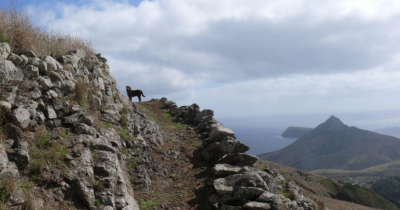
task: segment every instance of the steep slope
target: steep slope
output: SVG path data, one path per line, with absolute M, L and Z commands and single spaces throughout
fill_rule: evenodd
M 360 170 L 350 170 L 328 169 L 310 171 L 310 173 L 326 177 L 329 177 L 338 180 L 355 184 L 365 187 L 369 189 L 374 181 L 377 181 L 386 177 L 390 176 L 394 176 L 400 174 L 400 160 L 392 162 L 375 166 Z
M 377 165 L 391 162 L 396 160 L 400 160 L 400 139 L 390 136 L 378 134 L 373 132 L 359 129 L 355 127 L 350 127 L 342 123 L 338 118 L 331 116 L 329 119 L 304 135 L 292 144 L 279 151 L 258 155 L 262 159 L 308 171 L 320 169 L 331 169 L 358 170 Z
M 296 127 L 289 126 L 281 135 L 282 137 L 289 138 L 298 138 L 302 136 L 311 130 L 312 130 L 312 128 Z
M 260 170 L 253 167 L 258 158 L 244 153 L 250 148 L 237 140 L 233 132 L 214 119 L 212 110 L 202 110 L 196 105 L 177 107 L 175 103 L 164 98 L 136 104 L 130 101 L 118 91 L 116 81 L 111 77 L 107 60 L 99 54 L 87 56 L 83 50 L 71 50 L 62 55 L 38 57 L 31 50 L 26 50 L 21 54 L 12 54 L 7 43 L 0 43 L 0 181 L 0 209 L 77 209 L 108 210 L 113 209 L 124 210 L 149 209 L 154 207 L 166 209 L 191 209 L 202 208 L 229 209 L 253 209 L 286 208 L 311 210 L 319 207 L 316 203 L 303 195 L 301 188 L 283 178 L 280 173 L 271 167 L 266 170 Z
M 376 182 L 371 186 L 371 190 L 372 190 L 382 196 L 389 200 L 398 207 L 400 207 L 400 205 L 398 201 L 400 200 L 400 176 L 396 175 L 398 176 L 391 176 L 380 180 Z
M 316 175 L 293 168 L 281 165 L 264 160 L 260 160 L 256 163 L 261 167 L 269 167 L 273 166 L 275 168 L 288 180 L 290 180 L 305 189 L 305 194 L 314 200 L 325 203 L 324 204 L 327 208 L 335 210 L 352 209 L 366 210 L 369 209 L 398 209 L 392 203 L 372 191 L 359 186 Z

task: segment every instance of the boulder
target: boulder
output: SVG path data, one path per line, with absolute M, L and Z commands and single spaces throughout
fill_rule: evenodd
M 2 112 L 4 115 L 4 112 L 9 112 L 11 111 L 12 105 L 10 102 L 6 101 L 0 101 L 0 111 L 4 111 Z
M 9 55 L 11 52 L 11 48 L 8 43 L 4 42 L 2 43 L 0 43 L 0 57 L 3 57 L 1 58 L 6 59 Z
M 13 65 L 19 66 L 23 61 L 23 59 L 19 56 L 15 54 L 11 53 L 8 57 L 7 60 L 9 60 L 15 64 Z
M 78 134 L 86 134 L 94 136 L 96 136 L 96 129 L 92 127 L 82 123 L 77 123 L 79 124 L 76 124 L 75 128 L 75 132 Z
M 25 67 L 28 63 L 29 60 L 28 57 L 24 55 L 20 55 L 20 56 L 22 60 L 22 62 L 18 65 L 21 67 Z
M 33 65 L 29 65 L 29 66 L 25 68 L 28 75 L 28 76 L 33 77 L 38 77 L 39 75 L 39 71 L 38 67 L 37 67 Z
M 228 154 L 224 156 L 215 163 L 220 164 L 228 164 L 236 166 L 242 166 L 240 167 L 247 166 L 253 166 L 256 162 L 259 159 L 255 156 L 254 156 L 242 153 L 231 153 L 233 154 Z
M 52 88 L 53 87 L 50 77 L 46 76 L 42 76 L 44 77 L 39 77 L 37 81 L 40 86 L 41 86 L 43 90 L 48 90 Z
M 248 202 L 250 203 L 246 203 L 243 207 L 243 210 L 266 210 L 271 209 L 271 208 L 270 204 L 266 203 L 256 202 Z
M 3 84 L 9 81 L 10 79 L 14 79 L 14 74 L 16 74 L 15 71 L 19 72 L 19 70 L 16 70 L 16 66 L 10 61 L 9 60 L 5 60 L 0 57 L 0 85 L 1 83 Z
M 45 114 L 47 119 L 56 119 L 57 117 L 57 115 L 53 108 L 51 106 L 47 106 L 45 109 L 44 115 Z
M 30 118 L 30 114 L 28 110 L 21 107 L 17 107 L 19 108 L 13 110 L 11 114 L 7 115 L 7 119 L 11 122 L 23 129 L 27 128 L 29 125 Z
M 213 168 L 213 174 L 219 176 L 226 176 L 236 174 L 238 174 L 242 169 L 241 167 L 233 166 L 232 166 L 228 164 L 216 164 Z
M 84 51 L 80 49 L 74 49 L 76 50 L 71 50 L 66 53 L 66 55 L 74 55 L 80 59 L 83 59 L 86 55 L 85 51 Z
M 79 112 L 77 113 L 73 113 L 73 114 L 62 118 L 62 123 L 67 124 L 73 124 L 77 122 L 79 118 L 83 115 L 83 114 Z
M 223 155 L 233 153 L 241 153 L 245 152 L 249 150 L 249 147 L 246 145 L 237 140 L 236 140 L 229 136 L 227 136 L 220 142 L 215 142 L 207 146 L 202 152 L 203 157 L 207 162 L 211 161 L 215 158 L 221 158 Z
M 24 134 L 20 127 L 17 126 L 11 123 L 10 123 L 5 126 L 4 132 L 9 140 L 10 139 L 11 139 L 15 141 L 15 145 L 17 146 L 21 140 L 23 138 Z
M 28 165 L 30 160 L 29 151 L 29 146 L 28 142 L 20 142 L 18 146 L 17 155 L 18 164 L 23 166 L 27 166 Z
M 70 112 L 74 113 L 79 112 L 83 112 L 84 110 L 81 106 L 77 105 L 72 105 L 71 109 L 70 107 Z
M 216 192 L 219 196 L 228 195 L 228 194 L 233 195 L 236 189 L 237 190 L 239 186 L 240 187 L 253 187 L 260 188 L 264 190 L 268 190 L 268 188 L 266 184 L 258 174 L 253 172 L 251 172 L 247 173 L 237 174 L 214 180 L 214 185 Z
M 92 118 L 88 116 L 84 115 L 85 116 L 81 117 L 80 121 L 79 119 L 80 122 L 90 126 L 92 126 L 94 122 Z
M 45 74 L 47 70 L 47 63 L 43 61 L 39 58 L 35 57 L 29 57 L 28 60 L 28 64 L 33 65 L 38 67 L 39 71 L 41 74 Z
M 225 127 L 221 124 L 219 123 L 211 125 L 211 129 L 209 135 L 209 139 L 212 141 L 220 141 L 224 139 L 225 137 L 229 136 L 235 138 L 236 138 L 233 131 L 232 130 Z
M 76 87 L 76 85 L 74 81 L 70 80 L 65 80 L 62 82 L 62 86 L 61 90 L 66 92 L 66 94 L 70 94 L 75 93 Z
M 226 205 L 222 205 L 221 208 L 221 210 L 242 210 L 242 207 L 238 206 L 232 206 Z
M 21 188 L 17 188 L 12 192 L 7 200 L 7 205 L 10 206 L 17 206 L 23 204 L 27 201 L 26 197 L 22 189 Z
M 42 97 L 42 94 L 40 90 L 36 89 L 35 89 L 31 91 L 30 92 L 30 97 L 35 100 L 36 100 Z
M 238 187 L 235 191 L 234 193 L 233 200 L 239 201 L 240 200 L 253 200 L 257 198 L 265 192 L 265 190 L 263 189 L 258 188 L 254 187 Z
M 47 63 L 47 67 L 49 71 L 57 71 L 58 69 L 57 61 L 53 58 L 50 56 L 46 56 L 43 60 Z
M 225 196 L 221 196 L 218 200 L 218 203 L 221 204 L 225 204 L 232 201 L 233 197 L 230 195 L 223 195 Z
M 244 166 L 241 172 L 253 172 L 257 173 L 260 177 L 262 177 L 264 181 L 265 181 L 271 192 L 272 192 L 276 193 L 278 190 L 278 185 L 274 177 L 270 174 L 264 171 L 261 171 L 252 167 Z
M 260 202 L 269 203 L 273 203 L 276 195 L 270 192 L 266 191 L 264 193 L 259 196 L 256 200 L 256 201 Z
M 9 81 L 18 82 L 22 81 L 24 79 L 24 75 L 23 74 L 22 69 L 18 68 L 20 67 L 15 67 L 15 69 L 14 67 L 10 73 L 9 77 Z
M 198 122 L 202 121 L 205 117 L 209 116 L 213 117 L 214 115 L 214 111 L 209 109 L 204 109 L 204 110 L 200 112 L 196 115 L 196 119 Z
M 35 53 L 33 51 L 26 49 L 22 52 L 22 56 L 23 55 L 27 57 L 36 57 Z

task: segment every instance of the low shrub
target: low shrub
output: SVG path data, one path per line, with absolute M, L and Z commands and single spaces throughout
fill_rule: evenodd
M 82 80 L 79 79 L 76 85 L 76 91 L 74 100 L 83 108 L 86 108 L 87 94 L 88 88 L 88 84 L 87 84 Z

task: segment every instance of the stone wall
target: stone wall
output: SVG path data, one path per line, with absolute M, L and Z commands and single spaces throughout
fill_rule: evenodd
M 285 209 L 308 210 L 316 210 L 318 207 L 316 203 L 303 195 L 303 189 L 291 182 L 285 180 L 281 174 L 271 166 L 260 169 L 253 167 L 259 158 L 245 153 L 250 148 L 235 138 L 234 132 L 213 118 L 214 111 L 207 109 L 201 111 L 197 104 L 186 106 L 177 107 L 175 102 L 163 98 L 159 100 L 153 99 L 162 103 L 162 107 L 166 110 L 173 116 L 175 121 L 189 124 L 197 128 L 197 132 L 201 133 L 204 138 L 203 143 L 202 157 L 213 165 L 213 174 L 210 174 L 211 184 L 215 190 L 214 194 L 210 195 L 209 202 L 213 209 L 230 210 L 256 210 L 273 209 L 278 210 Z

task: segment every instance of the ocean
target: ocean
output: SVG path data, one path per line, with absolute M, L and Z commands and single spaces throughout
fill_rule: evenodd
M 296 138 L 284 138 L 280 136 L 286 128 L 260 128 L 258 129 L 252 129 L 254 130 L 246 129 L 232 129 L 235 133 L 237 139 L 250 147 L 250 150 L 245 153 L 252 155 L 256 155 L 268 152 L 276 151 L 281 149 L 289 145 L 298 139 Z

